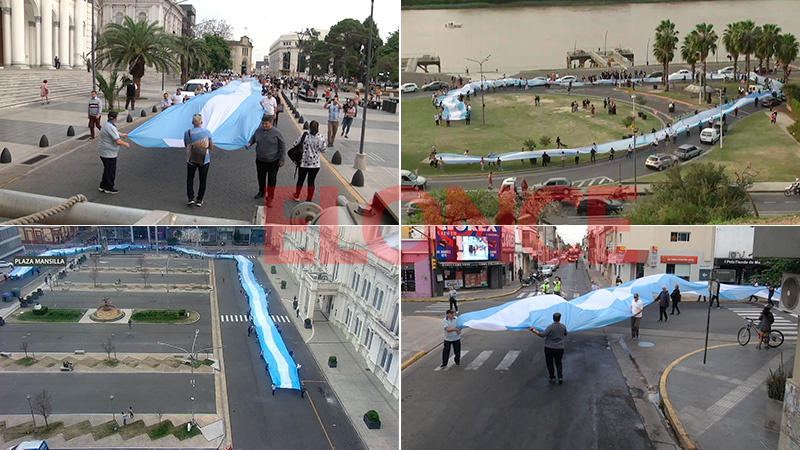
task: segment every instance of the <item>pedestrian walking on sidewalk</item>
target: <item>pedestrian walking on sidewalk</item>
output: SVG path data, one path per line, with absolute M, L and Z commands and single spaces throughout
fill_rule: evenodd
M 631 320 L 631 340 L 639 340 L 639 327 L 643 314 L 643 302 L 639 298 L 638 293 L 634 293 L 633 298 L 631 305 L 631 311 L 632 315 Z
M 710 303 L 709 307 L 712 307 L 715 300 L 716 300 L 717 305 L 716 308 L 719 309 L 720 309 L 719 299 L 719 295 L 717 294 L 713 294 L 715 295 L 711 295 L 710 299 Z
M 488 176 L 488 189 L 491 190 L 492 190 L 493 180 L 493 172 L 489 172 L 491 173 Z
M 662 317 L 664 322 L 668 320 L 668 316 L 666 311 L 669 306 L 670 300 L 670 296 L 666 286 L 662 286 L 662 291 L 658 295 L 656 299 L 659 303 L 659 318 L 658 322 L 662 322 Z
M 100 100 L 97 96 L 97 92 L 92 90 L 91 97 L 88 103 L 88 115 L 90 132 L 91 140 L 95 139 L 95 127 L 97 130 L 101 130 L 101 126 L 100 121 L 101 119 L 102 105 Z
M 672 310 L 670 315 L 674 315 L 676 310 L 679 316 L 680 314 L 680 310 L 678 305 L 681 301 L 681 295 L 680 290 L 678 285 L 676 284 L 674 289 L 670 296 L 672 300 Z
M 457 290 L 456 290 L 454 285 L 451 285 L 449 293 L 449 308 L 454 311 L 458 313 L 457 300 Z
M 108 112 L 108 120 L 101 129 L 99 140 L 98 153 L 103 165 L 103 175 L 99 187 L 99 191 L 110 194 L 116 194 L 120 191 L 115 188 L 115 182 L 117 159 L 119 148 L 122 147 L 130 148 L 130 145 L 121 139 L 127 137 L 126 133 L 118 132 L 116 125 L 118 115 L 117 111 L 113 110 Z
M 305 197 L 305 201 L 310 202 L 313 200 L 315 188 L 315 179 L 321 167 L 321 154 L 325 152 L 327 147 L 326 138 L 319 131 L 319 125 L 317 121 L 310 121 L 309 132 L 302 135 L 294 141 L 293 146 L 301 145 L 302 156 L 298 170 L 297 180 L 293 200 L 300 201 L 300 194 L 307 177 L 308 183 L 308 189 Z
M 127 424 L 127 415 L 124 411 L 122 414 L 123 424 L 123 426 L 126 426 Z
M 262 127 L 258 128 L 250 140 L 246 148 L 249 150 L 252 145 L 256 144 L 256 165 L 257 171 L 258 191 L 254 198 L 259 199 L 267 196 L 266 204 L 268 208 L 272 208 L 277 180 L 277 175 L 279 168 L 283 166 L 286 156 L 286 151 L 284 138 L 278 129 L 273 126 L 274 117 L 270 115 L 264 115 L 262 118 Z
M 42 104 L 45 104 L 45 99 L 49 105 L 49 90 L 47 84 L 47 80 L 45 79 L 40 86 L 40 92 L 41 100 Z
M 566 327 L 560 322 L 561 314 L 557 312 L 553 314 L 553 322 L 544 329 L 544 331 L 540 332 L 531 326 L 528 330 L 545 339 L 545 360 L 549 375 L 549 379 L 550 383 L 556 383 L 556 373 L 554 370 L 554 365 L 557 372 L 558 385 L 563 383 L 563 374 L 562 359 L 565 349 L 564 340 L 568 333 Z
M 332 100 L 328 99 L 324 105 L 324 109 L 328 109 L 328 128 L 327 147 L 333 147 L 339 125 L 339 117 L 342 107 L 338 100 L 338 96 L 334 96 Z
M 460 338 L 461 328 L 457 327 L 453 309 L 449 309 L 446 313 L 446 317 L 443 321 L 444 329 L 444 341 L 442 355 L 442 362 L 441 367 L 443 368 L 447 366 L 449 360 L 450 350 L 452 345 L 454 356 L 454 361 L 457 367 L 460 365 L 461 351 L 461 345 Z

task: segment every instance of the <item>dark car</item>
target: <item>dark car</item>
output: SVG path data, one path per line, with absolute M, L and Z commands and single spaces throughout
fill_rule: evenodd
M 448 83 L 441 81 L 434 81 L 430 83 L 424 85 L 420 88 L 424 91 L 427 91 L 434 90 L 434 91 L 448 88 Z
M 689 144 L 685 144 L 680 146 L 679 146 L 675 154 L 680 160 L 688 160 L 701 154 L 701 149 L 696 146 Z
M 767 96 L 760 99 L 759 103 L 761 106 L 769 108 L 769 107 L 773 107 L 778 106 L 781 104 L 781 100 L 779 98 L 771 96 Z
M 611 200 L 599 198 L 585 198 L 580 202 L 576 208 L 577 215 L 585 215 L 588 211 L 595 215 L 599 212 L 604 211 L 604 215 L 610 215 L 613 213 L 620 213 L 623 209 L 623 203 L 617 200 Z

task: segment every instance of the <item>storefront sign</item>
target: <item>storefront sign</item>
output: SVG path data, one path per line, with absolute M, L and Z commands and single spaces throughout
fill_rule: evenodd
M 697 264 L 698 256 L 682 256 L 666 255 L 662 255 L 660 259 L 661 263 L 686 264 Z
M 717 258 L 715 261 L 716 266 L 717 265 L 751 266 L 758 265 L 762 265 L 763 263 L 762 261 L 754 259 L 743 259 L 721 258 Z

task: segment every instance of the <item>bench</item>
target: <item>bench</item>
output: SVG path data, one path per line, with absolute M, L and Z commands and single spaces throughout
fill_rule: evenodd
M 11 357 L 11 353 L 9 352 L 0 352 L 0 357 L 10 358 Z

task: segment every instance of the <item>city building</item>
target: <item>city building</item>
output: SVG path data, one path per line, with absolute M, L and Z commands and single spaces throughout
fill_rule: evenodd
M 98 28 L 101 29 L 110 23 L 122 24 L 124 16 L 131 17 L 135 22 L 144 21 L 149 23 L 155 21 L 158 25 L 163 27 L 165 33 L 176 35 L 186 35 L 194 24 L 196 14 L 193 6 L 186 4 L 178 5 L 170 0 L 106 0 L 101 3 L 102 7 L 97 18 L 99 24 Z
M 344 334 L 357 352 L 364 358 L 366 366 L 391 395 L 399 398 L 400 363 L 399 344 L 400 308 L 398 287 L 399 271 L 397 258 L 400 240 L 396 227 L 326 227 L 322 226 L 293 231 L 280 227 L 267 229 L 268 247 L 282 249 L 279 257 L 290 269 L 299 284 L 299 316 L 312 322 L 320 315 Z
M 227 41 L 231 50 L 231 58 L 233 65 L 233 70 L 237 71 L 242 75 L 250 74 L 252 67 L 252 62 L 253 44 L 251 39 L 247 36 L 243 36 L 238 40 L 231 40 Z
M 256 61 L 255 66 L 255 70 L 260 73 L 264 74 L 269 73 L 269 55 L 264 55 L 263 60 L 259 61 Z
M 9 226 L 0 226 L 0 260 L 7 259 L 16 254 L 24 251 L 24 247 L 21 238 L 20 233 L 17 227 Z
M 300 43 L 311 38 L 307 34 L 301 33 L 287 33 L 282 35 L 270 46 L 269 59 L 269 72 L 271 76 L 296 76 L 298 72 L 298 61 L 300 57 Z M 328 30 L 312 29 L 318 40 L 323 40 L 327 34 Z M 306 65 L 304 63 L 302 72 L 305 72 Z
M 719 281 L 727 283 L 744 284 L 749 284 L 753 276 L 757 275 L 764 267 L 762 259 L 753 257 L 755 226 L 716 226 L 716 239 L 714 247 L 714 254 L 715 278 Z
M 17 228 L 23 244 L 45 245 L 66 243 L 75 237 L 79 233 L 80 227 L 62 226 L 21 226 Z

